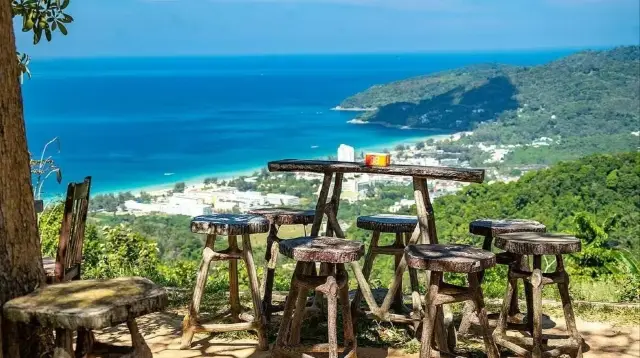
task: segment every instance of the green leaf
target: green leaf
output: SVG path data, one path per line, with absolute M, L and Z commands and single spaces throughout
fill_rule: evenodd
M 71 15 L 63 14 L 63 18 L 59 21 L 61 21 L 65 23 L 70 23 L 74 21 L 73 17 L 69 16 Z
M 51 24 L 51 28 L 53 32 L 54 31 L 57 29 L 57 21 L 55 21 Z
M 65 26 L 62 22 L 58 21 L 58 23 L 57 23 L 61 33 L 66 36 L 68 33 L 68 32 Z
M 45 34 L 47 41 L 49 41 L 50 42 L 52 38 L 52 34 L 50 29 L 49 28 L 45 28 Z
M 42 29 L 38 27 L 34 28 L 34 44 L 38 44 L 41 39 L 42 31 Z
M 64 0 L 62 4 L 61 9 L 65 9 L 69 4 L 70 0 Z

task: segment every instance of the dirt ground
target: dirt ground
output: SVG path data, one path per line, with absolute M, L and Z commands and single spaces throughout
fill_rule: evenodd
M 138 320 L 141 330 L 155 357 L 160 358 L 183 358 L 206 357 L 237 358 L 265 358 L 270 357 L 269 352 L 261 352 L 256 350 L 256 342 L 251 340 L 224 341 L 216 339 L 208 335 L 196 335 L 191 350 L 179 350 L 181 321 L 182 317 L 175 313 L 168 312 L 149 315 Z M 588 347 L 584 354 L 584 358 L 640 358 L 640 327 L 624 326 L 617 327 L 607 323 L 588 322 L 578 319 L 577 325 L 585 340 Z M 400 357 L 417 358 L 419 354 L 408 354 L 400 349 L 388 349 L 358 348 L 358 356 L 362 358 L 396 358 Z M 101 341 L 122 344 L 129 344 L 130 338 L 125 326 L 119 326 L 99 333 L 96 337 Z M 545 330 L 544 333 L 555 334 L 563 334 L 565 328 L 563 320 L 553 320 L 555 327 Z M 317 354 L 318 358 L 327 355 Z

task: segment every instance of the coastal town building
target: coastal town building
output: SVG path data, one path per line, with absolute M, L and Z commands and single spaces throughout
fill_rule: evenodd
M 353 162 L 355 161 L 355 150 L 353 147 L 343 144 L 341 144 L 338 148 L 337 155 L 338 161 L 342 161 Z

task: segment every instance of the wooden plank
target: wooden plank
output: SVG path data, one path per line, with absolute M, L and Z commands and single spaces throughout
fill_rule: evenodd
M 417 177 L 435 179 L 480 183 L 484 181 L 485 170 L 481 169 L 476 169 L 445 167 L 418 166 L 408 165 L 392 165 L 385 167 L 377 167 L 367 166 L 363 163 L 332 161 L 286 159 L 284 160 L 273 161 L 268 163 L 268 169 L 272 172 L 303 172 L 326 173 L 330 172 L 339 173 L 359 173 L 380 174 Z

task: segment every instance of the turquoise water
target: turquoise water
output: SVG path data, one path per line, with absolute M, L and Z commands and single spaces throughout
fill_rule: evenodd
M 86 175 L 93 175 L 93 192 L 119 191 L 165 184 L 210 175 L 222 176 L 264 166 L 268 161 L 285 158 L 312 158 L 335 154 L 341 142 L 359 149 L 386 146 L 396 142 L 415 140 L 435 133 L 423 131 L 394 129 L 371 125 L 355 125 L 346 123 L 356 114 L 329 110 L 346 97 L 374 85 L 470 64 L 492 62 L 532 65 L 545 62 L 566 55 L 567 51 L 481 54 L 362 55 L 272 56 L 197 58 L 142 58 L 34 60 L 32 66 L 33 78 L 23 85 L 28 140 L 31 153 L 40 153 L 44 144 L 54 137 L 60 137 L 61 152 L 50 151 L 61 167 L 65 181 L 79 180 Z M 45 195 L 54 195 L 64 188 L 52 181 L 45 186 Z

